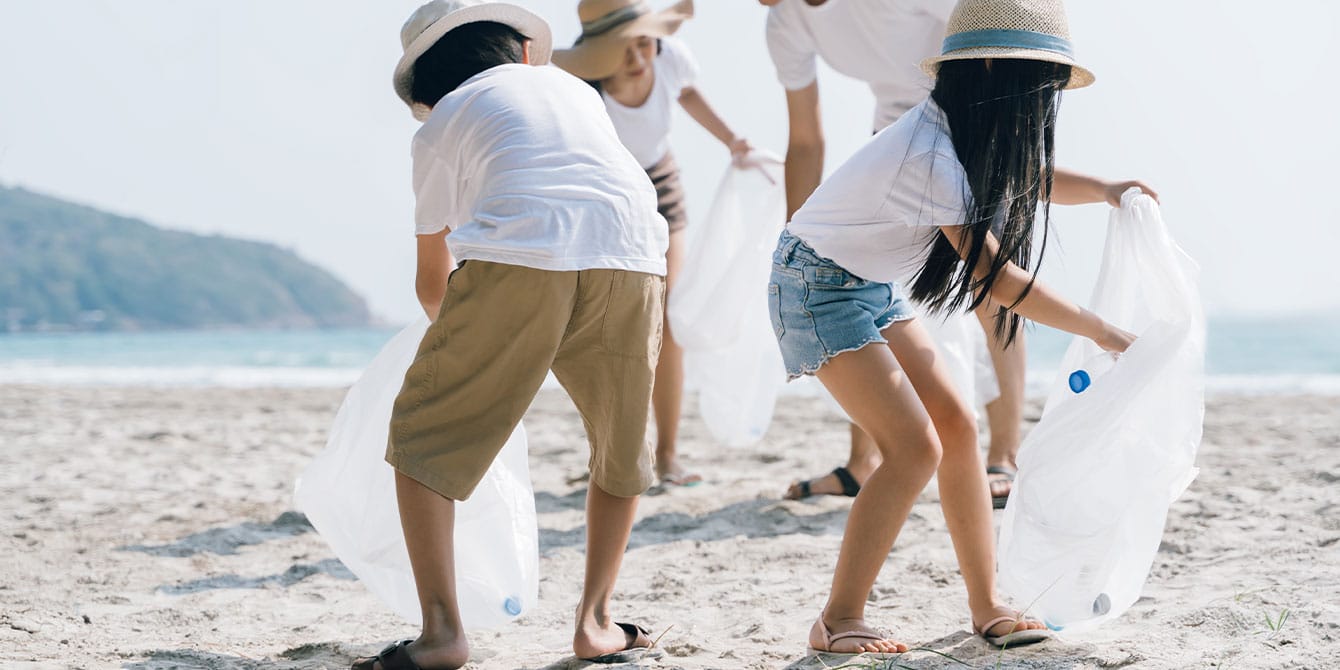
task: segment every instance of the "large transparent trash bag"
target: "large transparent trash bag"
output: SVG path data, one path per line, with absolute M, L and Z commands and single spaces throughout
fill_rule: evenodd
M 1194 458 L 1203 431 L 1205 322 L 1196 282 L 1198 267 L 1171 239 L 1154 200 L 1134 189 L 1122 197 L 1122 207 L 1111 214 L 1102 265 L 1090 307 L 1102 317 L 1140 338 L 1116 360 L 1086 338 L 1076 337 L 1063 358 L 1062 369 L 1040 421 L 1020 448 L 1018 475 L 1002 520 L 998 560 L 1000 588 L 1018 604 L 1056 630 L 1084 631 L 1119 616 L 1138 599 L 1161 540 L 1168 509 L 1195 477 Z
M 764 152 L 754 152 L 747 168 L 729 167 L 719 185 L 707 217 L 689 228 L 685 248 L 685 266 L 668 298 L 668 312 L 672 336 L 685 351 L 686 384 L 698 392 L 700 412 L 713 438 L 724 445 L 747 446 L 761 439 L 771 421 L 777 395 L 786 377 L 768 313 L 767 290 L 772 254 L 785 220 L 785 192 L 780 159 Z
M 305 514 L 336 555 L 372 593 L 412 625 L 420 624 L 421 615 L 398 513 L 393 470 L 384 460 L 392 405 L 429 323 L 425 317 L 394 336 L 348 392 L 330 430 L 327 446 L 306 468 L 295 485 L 295 507 Z M 536 604 L 538 592 L 538 537 L 533 492 L 527 463 L 527 444 L 524 429 L 519 425 L 470 498 L 456 506 L 455 555 L 459 604 L 465 626 L 473 630 L 494 628 L 512 620 Z

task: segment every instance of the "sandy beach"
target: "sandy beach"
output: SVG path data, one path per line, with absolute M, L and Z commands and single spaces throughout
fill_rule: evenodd
M 415 634 L 358 584 L 301 516 L 290 511 L 293 478 L 322 445 L 343 393 L 337 390 L 257 390 L 65 388 L 0 386 L 0 574 L 0 668 L 345 668 L 352 657 Z M 868 617 L 924 651 L 906 654 L 892 668 L 1340 668 L 1340 399 L 1332 397 L 1224 397 L 1209 401 L 1198 480 L 1174 507 L 1143 599 L 1120 620 L 1091 634 L 999 654 L 968 632 L 968 612 L 933 484 L 921 497 L 871 596 Z M 819 668 L 803 660 L 805 635 L 825 595 L 850 502 L 836 497 L 785 503 L 778 496 L 790 479 L 831 469 L 845 455 L 847 428 L 817 399 L 783 398 L 767 439 L 748 450 L 713 446 L 696 416 L 686 417 L 682 450 L 708 483 L 644 498 L 619 585 L 615 612 L 664 633 L 664 657 L 636 668 Z M 579 419 L 561 393 L 545 391 L 526 417 L 541 530 L 541 604 L 506 629 L 474 636 L 471 668 L 553 670 L 583 666 L 571 658 L 569 627 L 582 569 L 585 442 Z

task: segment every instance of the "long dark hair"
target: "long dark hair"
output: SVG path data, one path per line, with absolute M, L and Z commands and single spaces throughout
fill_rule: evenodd
M 954 150 L 966 174 L 968 207 L 960 232 L 970 251 L 962 258 L 941 231 L 934 239 L 928 260 L 913 280 L 911 296 L 935 312 L 957 311 L 966 304 L 974 310 L 986 300 L 997 277 L 1009 261 L 1027 270 L 1033 262 L 1034 222 L 1042 205 L 1043 236 L 1036 260 L 1040 263 L 1047 243 L 1054 164 L 1054 130 L 1061 90 L 1070 79 L 1071 68 L 1067 65 L 1031 60 L 1007 59 L 943 61 L 931 97 L 946 115 Z M 1020 317 L 1009 311 L 1019 301 L 1000 308 L 994 318 L 996 336 L 1007 335 L 1006 344 L 1012 343 L 1020 325 Z M 972 271 L 981 259 L 987 234 L 994 228 L 1001 248 L 983 278 L 974 278 Z M 1035 269 L 1020 299 L 1027 295 L 1036 277 Z

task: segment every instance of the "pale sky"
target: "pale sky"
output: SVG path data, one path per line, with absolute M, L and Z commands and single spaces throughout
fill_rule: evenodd
M 415 316 L 413 233 L 408 144 L 417 125 L 390 89 L 390 74 L 400 52 L 397 31 L 419 1 L 338 2 L 302 0 L 0 0 L 0 183 L 45 192 L 169 227 L 275 242 L 332 271 L 368 298 L 374 312 L 396 323 Z M 1340 216 L 1332 202 L 1340 188 L 1337 67 L 1340 62 L 1340 4 L 1324 0 L 1197 0 L 1072 1 L 1068 3 L 1079 58 L 1099 76 L 1096 86 L 1066 95 L 1060 117 L 1060 164 L 1103 176 L 1144 178 L 1160 189 L 1172 233 L 1202 266 L 1202 291 L 1211 314 L 1340 312 L 1334 256 L 1340 241 Z M 698 0 L 698 16 L 680 32 L 703 66 L 699 87 L 726 120 L 759 146 L 781 153 L 785 147 L 785 106 L 763 40 L 764 9 L 754 0 Z M 1086 300 L 1096 273 L 1107 215 L 1105 206 L 1054 209 L 1058 237 L 1042 275 L 1073 299 Z M 874 102 L 864 86 L 823 69 L 821 75 L 829 173 L 867 138 Z M 671 141 L 685 175 L 691 224 L 705 213 L 728 158 L 720 145 L 681 113 Z M 569 44 L 578 32 L 574 0 L 516 0 L 550 19 L 558 45 Z

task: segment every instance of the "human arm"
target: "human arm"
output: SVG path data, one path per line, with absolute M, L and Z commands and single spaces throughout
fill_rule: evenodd
M 1121 353 L 1135 340 L 1135 336 L 1107 322 L 1097 315 L 1064 298 L 1043 283 L 1034 281 L 1026 296 L 1020 299 L 1033 277 L 1013 262 L 1007 262 L 997 275 L 990 289 L 991 298 L 1020 315 L 1033 321 L 1091 339 L 1104 350 Z M 999 251 L 999 245 L 994 235 L 989 232 L 972 276 L 977 279 L 985 277 Z M 963 238 L 961 226 L 941 226 L 941 230 L 962 258 L 968 255 L 971 240 Z
M 420 303 L 430 320 L 437 320 L 445 296 L 448 276 L 455 265 L 454 259 L 445 242 L 449 229 L 445 229 L 437 233 L 416 236 L 417 244 L 417 265 L 415 285 L 416 294 Z
M 735 134 L 710 105 L 697 88 L 690 86 L 682 89 L 678 101 L 682 108 L 698 123 L 712 135 L 724 144 L 730 152 L 733 159 L 738 165 L 753 148 L 746 139 Z
M 786 91 L 789 130 L 784 173 L 787 204 L 787 221 L 799 209 L 819 185 L 822 179 L 825 146 L 821 123 L 818 85 L 816 81 L 801 89 Z
M 1120 207 L 1122 193 L 1133 187 L 1137 187 L 1158 202 L 1158 193 L 1140 180 L 1108 181 L 1058 167 L 1054 172 L 1051 202 L 1063 205 L 1074 205 L 1107 202 L 1114 207 Z

